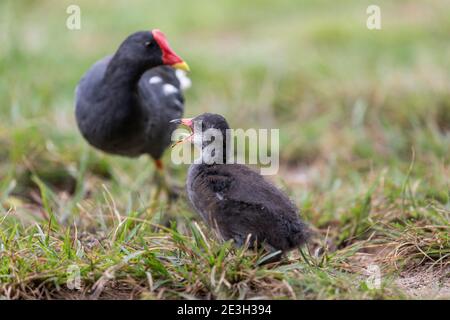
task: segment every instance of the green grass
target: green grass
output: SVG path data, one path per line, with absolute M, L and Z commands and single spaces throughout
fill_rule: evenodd
M 414 293 L 414 289 L 399 285 L 398 280 L 422 272 L 444 289 L 438 297 L 449 296 L 450 240 L 450 79 L 449 4 L 443 1 L 378 1 L 382 11 L 382 31 L 367 31 L 365 10 L 371 1 L 305 1 L 291 0 L 247 2 L 237 1 L 134 1 L 101 2 L 77 1 L 82 11 L 82 30 L 70 31 L 65 28 L 66 7 L 74 1 L 4 1 L 0 2 L 0 224 L 0 298 L 196 298 L 397 299 L 413 297 L 437 297 L 430 292 Z M 73 91 L 80 77 L 95 60 L 114 50 L 122 39 L 132 31 L 158 27 L 166 33 L 174 49 L 191 65 L 193 86 L 186 94 L 186 116 L 192 116 L 206 111 L 222 113 L 233 127 L 280 128 L 281 171 L 271 180 L 288 192 L 316 234 L 308 248 L 293 253 L 282 263 L 261 265 L 264 253 L 235 248 L 229 243 L 221 244 L 183 200 L 168 209 L 164 200 L 154 212 L 146 210 L 154 187 L 150 182 L 154 168 L 148 158 L 129 159 L 105 155 L 88 146 L 77 131 L 73 113 Z M 368 287 L 366 269 L 373 263 L 381 267 L 382 281 L 380 290 Z M 78 265 L 82 281 L 82 291 L 67 289 L 68 267 Z M 187 166 L 170 166 L 171 173 L 178 184 L 184 183 Z M 171 228 L 157 227 L 162 215 L 170 213 L 175 219 Z

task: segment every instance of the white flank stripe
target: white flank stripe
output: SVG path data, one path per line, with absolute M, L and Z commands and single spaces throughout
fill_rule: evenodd
M 174 93 L 178 92 L 178 89 L 174 86 L 171 84 L 164 84 L 163 87 L 163 91 L 166 96 Z
M 157 84 L 162 82 L 162 78 L 158 76 L 154 76 L 150 78 L 149 81 L 150 84 Z

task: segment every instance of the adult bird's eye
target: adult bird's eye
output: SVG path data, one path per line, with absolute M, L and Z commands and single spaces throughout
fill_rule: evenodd
M 145 41 L 145 46 L 148 47 L 150 47 L 152 45 L 152 41 L 147 41 L 146 43 Z

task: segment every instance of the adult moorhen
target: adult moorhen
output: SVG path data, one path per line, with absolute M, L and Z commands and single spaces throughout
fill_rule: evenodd
M 261 244 L 267 249 L 272 252 L 280 250 L 284 252 L 302 245 L 306 242 L 310 230 L 300 218 L 296 207 L 285 194 L 265 179 L 258 173 L 244 165 L 227 163 L 227 136 L 229 127 L 224 117 L 216 114 L 205 113 L 192 119 L 174 119 L 173 123 L 182 124 L 190 128 L 192 134 L 180 141 L 188 140 L 201 148 L 202 164 L 192 164 L 189 169 L 186 186 L 188 197 L 194 208 L 203 218 L 209 226 L 217 230 L 220 236 L 225 240 L 233 239 L 237 246 L 242 246 L 250 233 L 250 246 L 255 248 L 255 244 Z M 204 139 L 211 128 L 219 131 L 222 138 L 208 136 L 215 138 Z M 211 148 L 213 142 L 217 143 Z M 221 143 L 218 148 L 217 142 Z
M 182 116 L 184 109 L 184 98 L 180 89 L 181 85 L 174 68 L 188 71 L 189 67 L 170 47 L 163 33 L 157 29 L 150 31 L 142 31 L 134 33 L 127 37 L 112 56 L 108 56 L 95 63 L 87 72 L 79 82 L 76 92 L 75 114 L 78 126 L 84 138 L 93 146 L 107 153 L 131 157 L 148 154 L 154 159 L 156 166 L 155 177 L 158 183 L 157 196 L 163 188 L 172 195 L 166 183 L 161 160 L 162 154 L 171 141 L 171 134 L 177 125 L 169 123 L 171 119 Z

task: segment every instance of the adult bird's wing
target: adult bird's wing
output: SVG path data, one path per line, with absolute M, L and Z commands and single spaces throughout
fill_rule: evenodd
M 184 105 L 183 86 L 187 86 L 189 82 L 188 78 L 183 78 L 182 75 L 173 68 L 168 66 L 160 66 L 146 71 L 141 78 L 138 84 L 138 99 L 147 121 L 146 130 L 147 144 L 145 150 L 155 158 L 160 158 L 164 150 L 170 145 L 172 132 L 176 129 L 177 125 L 170 123 L 170 120 L 181 118 L 184 111 Z
M 113 56 L 109 55 L 94 63 L 88 71 L 84 75 L 79 82 L 75 90 L 75 104 L 76 108 L 83 108 L 85 104 L 94 103 L 98 94 L 98 89 L 102 82 L 105 72 L 110 61 Z
M 113 56 L 106 56 L 92 65 L 90 69 L 86 72 L 79 82 L 75 90 L 75 114 L 78 127 L 85 138 L 96 147 L 96 135 L 95 133 L 99 125 L 99 120 L 104 112 L 102 105 L 98 103 L 103 97 L 98 95 L 100 91 L 99 89 L 102 84 L 103 78 L 108 65 L 112 57 Z

